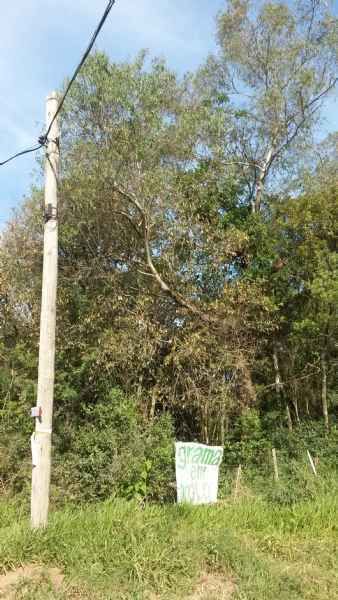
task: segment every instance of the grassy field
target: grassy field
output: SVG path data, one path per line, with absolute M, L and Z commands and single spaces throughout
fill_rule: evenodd
M 0 504 L 0 563 L 3 575 L 0 579 L 0 597 L 11 599 L 58 600 L 71 598 L 154 600 L 171 598 L 197 600 L 290 600 L 294 599 L 315 600 L 338 599 L 338 496 L 335 490 L 319 495 L 317 499 L 290 506 L 281 506 L 253 497 L 247 497 L 235 502 L 226 500 L 214 507 L 162 506 L 140 506 L 133 502 L 113 501 L 81 508 L 70 508 L 52 512 L 48 529 L 38 532 L 29 531 L 27 515 L 14 504 L 4 500 Z M 27 577 L 22 573 L 9 585 L 4 575 L 21 565 L 28 565 L 34 575 Z M 56 566 L 64 576 L 56 586 L 53 576 Z

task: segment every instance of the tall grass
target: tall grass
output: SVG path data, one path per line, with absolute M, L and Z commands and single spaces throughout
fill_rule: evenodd
M 18 513 L 18 507 L 0 502 L 0 563 L 6 570 L 22 563 L 32 562 L 61 566 L 69 582 L 84 584 L 89 598 L 139 599 L 156 598 L 188 598 L 202 573 L 217 573 L 234 582 L 233 598 L 244 600 L 295 600 L 299 599 L 320 600 L 338 598 L 337 546 L 338 500 L 337 486 L 330 491 L 324 489 L 317 497 L 290 505 L 277 504 L 252 495 L 246 495 L 237 502 L 226 500 L 213 507 L 140 505 L 135 502 L 110 501 L 81 508 L 69 507 L 51 514 L 49 527 L 43 531 L 33 532 L 29 529 L 27 516 Z

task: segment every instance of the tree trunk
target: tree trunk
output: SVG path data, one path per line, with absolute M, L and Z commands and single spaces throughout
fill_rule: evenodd
M 310 416 L 309 403 L 309 399 L 308 394 L 306 394 L 305 401 L 306 412 L 307 416 Z
M 244 406 L 254 406 L 256 403 L 256 390 L 254 384 L 252 380 L 252 376 L 250 367 L 247 362 L 246 358 L 242 355 L 237 358 L 237 375 L 240 386 L 241 399 Z
M 325 426 L 326 430 L 329 431 L 329 417 L 328 413 L 327 392 L 327 367 L 326 356 L 325 352 L 322 352 L 321 357 L 322 386 L 321 394 L 322 400 L 322 408 Z
M 274 346 L 273 353 L 273 361 L 275 373 L 275 387 L 276 393 L 280 395 L 282 390 L 282 384 L 280 375 L 279 366 L 278 355 L 276 346 Z
M 288 402 L 286 402 L 286 412 L 288 427 L 289 432 L 292 432 L 293 430 L 293 425 L 290 410 Z
M 277 347 L 275 344 L 273 351 L 273 361 L 275 373 L 275 388 L 276 392 L 283 401 L 283 385 L 281 379 L 279 367 L 279 363 L 278 356 Z M 288 428 L 290 432 L 293 430 L 293 426 L 292 421 L 289 405 L 286 399 L 286 413 Z
M 256 180 L 256 186 L 255 195 L 254 199 L 252 203 L 252 212 L 255 213 L 260 211 L 261 205 L 261 200 L 264 187 L 264 183 L 265 181 L 272 156 L 273 150 L 271 147 L 266 153 L 259 170 L 259 174 Z
M 209 441 L 208 420 L 208 400 L 206 400 L 204 404 L 203 406 L 202 404 L 202 427 L 204 442 L 209 445 Z
M 151 421 L 153 420 L 155 415 L 156 401 L 156 392 L 153 388 L 151 395 L 151 402 L 149 414 L 149 420 Z
M 296 398 L 294 398 L 293 403 L 294 409 L 295 411 L 297 424 L 300 425 L 300 419 L 298 407 L 298 402 Z
M 298 407 L 298 403 L 296 391 L 293 386 L 292 393 L 292 402 L 294 409 L 296 417 L 297 424 L 300 425 L 300 420 Z
M 223 446 L 225 438 L 225 410 L 224 403 L 222 403 L 221 417 L 220 420 L 220 444 Z

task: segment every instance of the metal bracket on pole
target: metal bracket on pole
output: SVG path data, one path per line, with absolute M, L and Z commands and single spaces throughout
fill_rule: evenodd
M 57 218 L 57 209 L 50 203 L 46 205 L 44 214 L 45 222 L 49 222 L 48 221 L 53 219 L 56 220 Z

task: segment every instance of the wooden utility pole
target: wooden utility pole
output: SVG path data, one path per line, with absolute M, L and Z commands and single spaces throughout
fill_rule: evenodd
M 56 118 L 48 135 L 45 170 L 45 198 L 44 205 L 45 213 L 42 291 L 38 378 L 37 407 L 31 411 L 35 419 L 35 432 L 32 437 L 32 465 L 31 514 L 31 524 L 33 528 L 43 527 L 47 525 L 51 466 L 51 446 L 54 382 L 55 360 L 56 299 L 57 280 L 58 244 L 57 202 L 57 181 L 59 165 L 59 130 Z M 57 111 L 58 105 L 57 95 L 54 91 L 47 99 L 46 103 L 47 131 Z

